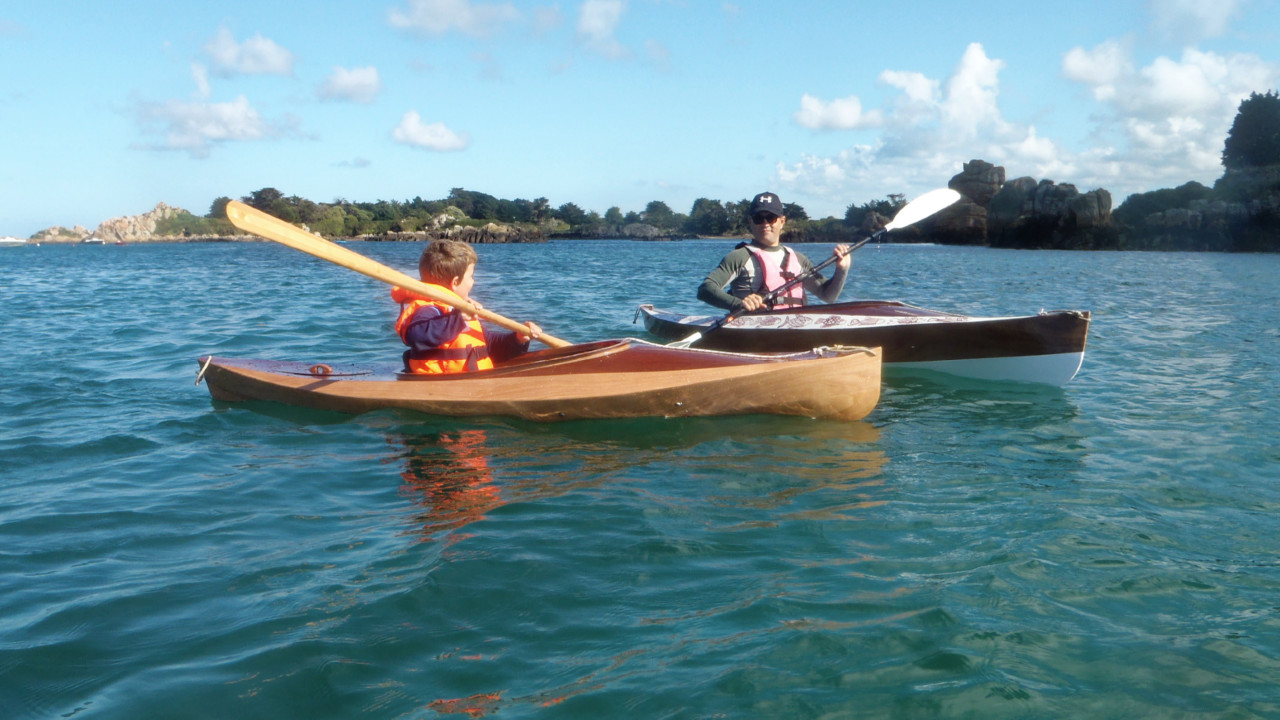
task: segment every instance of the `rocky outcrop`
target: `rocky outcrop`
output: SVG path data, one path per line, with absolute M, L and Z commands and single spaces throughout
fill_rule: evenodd
M 549 233 L 549 238 L 564 239 L 611 239 L 645 241 L 675 241 L 689 235 L 673 235 L 651 224 L 637 222 L 623 225 L 608 225 L 585 228 L 577 230 L 565 230 L 563 225 Z
M 110 244 L 164 241 L 171 241 L 175 238 L 168 236 L 158 236 L 154 234 L 159 221 L 188 213 L 184 209 L 169 206 L 161 201 L 152 211 L 138 215 L 113 218 L 104 221 L 92 232 L 78 225 L 69 230 L 62 227 L 53 227 L 42 231 L 31 237 L 33 242 L 50 243 L 79 243 L 91 238 Z
M 38 232 L 29 238 L 29 242 L 38 244 L 79 243 L 92 234 L 88 229 L 79 225 L 69 229 L 61 226 L 55 226 Z
M 124 242 L 124 243 L 147 242 L 156 239 L 154 235 L 158 222 L 189 212 L 169 206 L 161 201 L 153 210 L 139 215 L 114 218 L 105 221 L 94 231 L 94 235 L 109 243 Z
M 1004 185 L 1006 178 L 1005 168 L 979 159 L 974 159 L 964 164 L 962 172 L 954 176 L 947 185 L 962 194 L 965 202 L 985 208 L 990 206 L 991 201 Z
M 519 243 L 544 242 L 546 238 L 544 233 L 540 228 L 515 226 L 495 223 L 489 223 L 483 226 L 455 225 L 448 227 L 426 231 L 404 232 L 388 232 L 376 235 L 363 235 L 352 239 L 367 241 L 415 241 L 420 242 L 445 239 L 458 240 L 472 244 Z
M 1185 208 L 1174 208 L 1147 215 L 1138 228 L 1130 228 L 1126 236 L 1126 247 L 1130 249 L 1194 250 L 1225 251 L 1248 248 L 1247 243 L 1252 218 L 1262 213 L 1262 200 L 1254 200 L 1249 203 L 1197 200 Z
M 628 238 L 645 240 L 666 239 L 670 237 L 655 226 L 645 223 L 631 223 L 626 225 L 621 229 L 620 236 Z
M 1115 247 L 1117 233 L 1111 221 L 1111 196 L 1107 190 L 1100 188 L 1081 194 L 1074 185 L 1023 177 L 1006 181 L 1006 169 L 978 158 L 964 164 L 962 172 L 952 177 L 947 186 L 961 194 L 961 200 L 940 212 L 936 216 L 898 233 L 900 237 L 941 243 L 1016 248 L 1094 248 Z M 913 232 L 918 232 L 918 238 L 911 238 Z
M 922 232 L 932 241 L 948 244 L 983 245 L 987 243 L 987 209 L 992 199 L 1005 183 L 1005 169 L 979 159 L 974 159 L 964 164 L 962 172 L 956 175 L 949 181 L 948 186 L 961 194 L 961 200 L 938 214 Z
M 520 228 L 508 225 L 502 225 L 495 223 L 489 223 L 481 227 L 457 225 L 428 233 L 430 239 L 448 239 L 459 240 L 472 244 L 542 242 L 545 238 L 541 230 Z
M 1151 191 L 1130 196 L 1116 212 L 1124 249 L 1236 251 L 1280 251 L 1280 164 L 1228 169 L 1211 189 L 1193 181 L 1176 188 Z
M 1072 184 L 1057 184 L 1050 180 L 1037 181 L 1029 177 L 1020 177 L 1006 183 L 991 199 L 987 215 L 987 242 L 994 247 L 1019 248 L 1087 249 L 1113 248 L 1117 246 L 1117 233 L 1111 222 L 1111 195 L 1106 189 L 1095 189 L 1083 194 Z

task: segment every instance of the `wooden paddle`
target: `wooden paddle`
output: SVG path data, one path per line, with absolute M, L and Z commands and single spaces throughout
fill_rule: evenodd
M 904 206 L 886 226 L 867 238 L 850 247 L 848 253 L 853 252 L 869 242 L 878 239 L 891 230 L 906 227 L 931 216 L 959 200 L 961 196 L 957 191 L 946 188 L 927 192 Z M 820 271 L 841 259 L 833 256 L 797 276 L 762 297 L 767 305 L 778 297 L 809 278 L 817 276 Z M 668 344 L 669 347 L 687 348 L 707 334 L 730 322 L 735 318 L 747 312 L 746 308 L 739 308 L 717 320 L 704 330 L 697 331 L 683 339 Z
M 391 285 L 395 285 L 485 319 L 525 336 L 530 336 L 529 328 L 525 325 L 483 308 L 445 295 L 423 282 L 395 270 L 373 260 L 238 201 L 232 201 L 227 204 L 226 213 L 232 224 L 243 230 L 363 274 Z M 542 332 L 536 339 L 551 347 L 565 347 L 571 343 Z

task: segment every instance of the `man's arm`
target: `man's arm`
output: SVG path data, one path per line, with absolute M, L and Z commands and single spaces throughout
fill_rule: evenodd
M 842 291 L 848 275 L 848 270 L 837 265 L 832 277 L 824 280 L 820 274 L 807 278 L 804 284 L 806 290 L 820 299 L 823 303 L 833 303 L 837 301 Z M 813 264 L 806 258 L 801 255 L 801 263 L 803 272 L 811 271 Z
M 725 256 L 720 263 L 704 280 L 698 289 L 697 296 L 699 300 L 722 309 L 733 311 L 742 307 L 742 300 L 725 291 L 725 286 L 730 284 L 741 272 L 749 258 L 749 252 L 744 249 L 736 249 Z

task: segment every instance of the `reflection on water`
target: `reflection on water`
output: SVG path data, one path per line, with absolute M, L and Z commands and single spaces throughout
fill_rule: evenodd
M 708 442 L 730 439 L 746 440 L 788 437 L 801 441 L 841 440 L 856 443 L 873 443 L 879 438 L 879 430 L 868 421 L 841 422 L 782 416 L 753 416 L 613 419 L 606 421 L 576 421 L 560 423 L 534 423 L 513 421 L 511 425 L 521 432 L 547 436 L 558 436 L 580 443 L 603 443 L 611 446 L 644 450 L 667 450 L 686 449 Z
M 464 428 L 418 435 L 410 434 L 393 435 L 390 441 L 405 448 L 398 459 L 404 463 L 401 475 L 405 482 L 403 489 L 422 509 L 414 517 L 421 525 L 424 538 L 429 539 L 441 531 L 455 530 L 483 518 L 503 502 L 489 465 L 486 430 L 482 428 Z
M 483 519 L 498 508 L 511 503 L 531 503 L 572 493 L 607 494 L 617 491 L 638 492 L 679 507 L 693 500 L 726 510 L 726 529 L 734 530 L 742 511 L 772 510 L 765 525 L 796 519 L 835 519 L 882 502 L 877 496 L 888 457 L 878 444 L 882 432 L 870 422 L 839 422 L 757 416 L 722 418 L 638 419 L 544 424 L 502 419 L 461 424 L 444 419 L 425 419 L 421 424 L 398 424 L 388 435 L 388 443 L 397 450 L 386 462 L 400 465 L 404 492 L 414 502 L 413 526 L 424 539 L 435 539 Z M 688 481 L 672 485 L 669 479 L 676 470 Z M 801 497 L 817 493 L 822 498 L 801 503 Z M 725 473 L 727 467 L 747 468 L 743 472 Z M 471 535 L 451 535 L 450 544 Z

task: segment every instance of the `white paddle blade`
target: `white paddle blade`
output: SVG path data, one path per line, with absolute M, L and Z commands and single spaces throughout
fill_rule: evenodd
M 941 188 L 923 194 L 903 207 L 885 227 L 886 231 L 906 227 L 933 215 L 958 201 L 962 197 L 957 191 L 947 188 Z
M 703 333 L 699 330 L 681 340 L 673 342 L 668 344 L 668 347 L 683 349 L 688 348 L 702 337 Z

